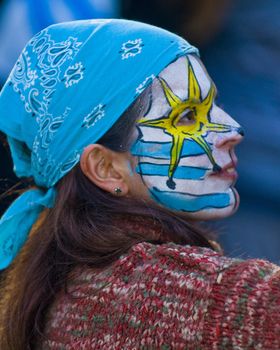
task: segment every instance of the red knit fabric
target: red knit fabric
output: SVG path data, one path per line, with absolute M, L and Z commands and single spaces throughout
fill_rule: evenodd
M 139 349 L 146 350 L 159 349 L 163 350 L 172 349 L 236 349 L 257 349 L 280 350 L 280 267 L 261 260 L 251 260 L 245 261 L 227 258 L 209 249 L 171 244 L 156 245 L 141 243 L 134 246 L 129 252 L 110 267 L 98 272 L 84 268 L 77 269 L 76 277 L 69 283 L 69 295 L 61 293 L 50 310 L 45 332 L 46 340 L 38 347 L 43 350 L 50 349 L 64 350 L 81 349 Z

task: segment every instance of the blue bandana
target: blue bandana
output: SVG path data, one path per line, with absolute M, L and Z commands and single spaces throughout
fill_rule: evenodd
M 26 192 L 13 202 L 0 221 L 0 269 L 7 267 L 12 261 L 26 240 L 29 232 L 42 210 L 53 206 L 55 201 L 55 184 L 77 164 L 86 145 L 97 142 L 111 127 L 138 96 L 166 66 L 180 56 L 199 52 L 183 39 L 162 29 L 137 22 L 112 19 L 114 20 L 89 20 L 64 23 L 51 26 L 40 32 L 28 42 L 14 67 L 0 95 L 0 130 L 7 134 L 14 164 L 14 171 L 18 177 L 33 177 L 35 183 L 42 189 L 33 189 Z

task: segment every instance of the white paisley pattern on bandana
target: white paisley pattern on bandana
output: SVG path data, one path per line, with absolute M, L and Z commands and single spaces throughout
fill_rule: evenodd
M 77 84 L 82 78 L 83 80 L 83 74 L 84 68 L 81 62 L 79 62 L 74 65 L 69 67 L 66 71 L 64 75 L 65 83 L 66 89 L 74 84 Z
M 149 76 L 136 88 L 136 94 L 139 95 L 145 90 L 145 88 L 152 84 L 153 80 L 155 79 L 155 75 L 153 74 Z
M 64 80 L 70 87 L 74 82 L 76 83 L 83 78 L 83 70 L 81 62 L 74 66 L 68 68 L 61 78 L 61 66 L 68 60 L 72 60 L 79 50 L 82 43 L 77 41 L 77 38 L 69 36 L 66 41 L 58 42 L 52 40 L 46 29 L 39 33 L 29 42 L 29 46 L 32 50 L 32 53 L 37 55 L 38 61 L 36 68 L 31 69 L 30 64 L 30 58 L 27 49 L 23 51 L 10 77 L 10 81 L 13 85 L 14 90 L 20 94 L 21 98 L 24 102 L 26 111 L 36 117 L 36 120 L 40 125 L 44 120 L 48 110 L 48 106 L 56 89 L 57 84 Z M 39 90 L 37 83 L 37 88 L 32 89 L 35 79 L 40 79 Z
M 69 66 L 69 64 L 79 51 L 83 42 L 78 42 L 77 38 L 70 36 L 64 41 L 56 42 L 53 40 L 47 30 L 43 30 L 32 39 L 27 47 L 22 53 L 15 66 L 9 78 L 9 83 L 13 85 L 14 91 L 20 94 L 20 97 L 24 104 L 25 110 L 34 117 L 39 126 L 38 132 L 33 143 L 32 162 L 34 169 L 47 178 L 54 164 L 48 148 L 55 134 L 71 111 L 66 105 L 64 112 L 60 115 L 54 115 L 49 112 L 49 106 L 58 84 L 63 84 L 68 88 L 82 80 L 84 75 L 84 68 L 81 61 Z M 37 55 L 36 65 L 32 68 L 30 56 Z M 77 158 L 75 154 L 72 158 Z M 68 160 L 72 163 L 72 159 Z
M 36 79 L 38 78 L 36 70 L 32 70 L 31 67 L 30 58 L 28 55 L 26 50 L 23 50 L 23 51 L 18 60 L 16 64 L 10 77 L 11 81 L 13 84 L 15 92 L 20 93 L 20 89 L 18 88 L 18 84 L 22 84 L 23 86 L 24 91 L 34 85 Z M 21 94 L 21 99 L 24 100 L 24 95 Z
M 92 127 L 100 120 L 105 116 L 105 105 L 100 104 L 96 106 L 95 106 L 91 112 L 84 118 L 82 126 L 83 127 L 89 128 Z
M 141 53 L 142 49 L 142 48 L 144 45 L 142 41 L 142 39 L 137 39 L 135 40 L 129 40 L 126 42 L 122 44 L 122 47 L 120 53 L 122 53 L 122 60 L 127 59 L 131 57 L 133 57 Z

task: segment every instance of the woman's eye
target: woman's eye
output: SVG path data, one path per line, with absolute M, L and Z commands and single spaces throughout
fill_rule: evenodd
M 181 113 L 178 119 L 177 125 L 183 125 L 181 126 L 187 125 L 191 125 L 195 123 L 196 119 L 195 112 L 192 110 L 185 110 L 185 111 Z

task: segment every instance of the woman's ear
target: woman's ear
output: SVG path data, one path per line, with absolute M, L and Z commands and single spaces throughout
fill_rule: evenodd
M 129 190 L 126 176 L 127 172 L 127 160 L 124 153 L 115 152 L 101 145 L 97 144 L 91 144 L 85 148 L 82 154 L 80 162 L 80 166 L 82 171 L 87 178 L 97 186 L 105 191 L 118 195 L 118 196 L 127 195 Z

